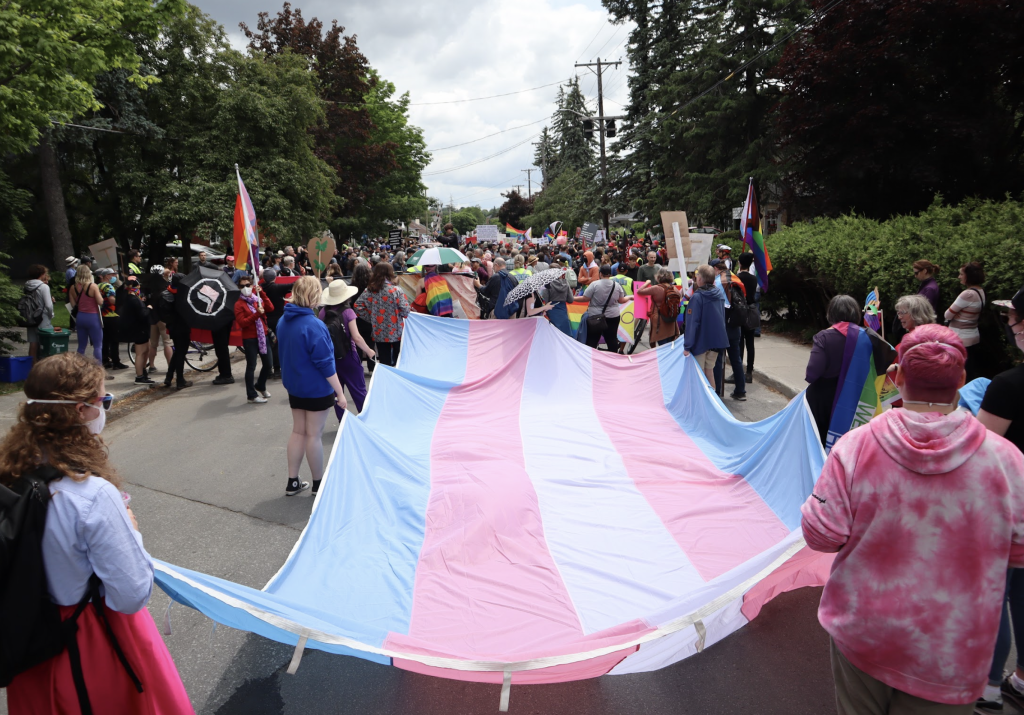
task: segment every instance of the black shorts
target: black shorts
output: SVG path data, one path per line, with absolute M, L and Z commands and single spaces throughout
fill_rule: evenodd
M 295 395 L 289 394 L 289 404 L 291 409 L 303 410 L 317 412 L 329 409 L 335 405 L 336 401 L 336 395 L 332 393 L 326 396 L 317 398 L 301 397 Z

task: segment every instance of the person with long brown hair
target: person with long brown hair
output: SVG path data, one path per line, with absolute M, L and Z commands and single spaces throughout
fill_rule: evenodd
M 371 324 L 373 340 L 378 362 L 394 367 L 397 363 L 404 327 L 404 321 L 410 311 L 410 306 L 404 292 L 393 284 L 395 273 L 390 263 L 382 262 L 374 266 L 367 288 L 356 301 L 354 307 L 355 313 Z
M 59 476 L 47 483 L 50 497 L 41 547 L 49 597 L 59 608 L 61 620 L 71 619 L 78 605 L 85 606 L 77 618 L 76 639 L 87 698 L 103 712 L 194 713 L 178 672 L 146 606 L 153 590 L 154 570 L 126 496 L 121 492 L 122 479 L 110 461 L 101 434 L 112 396 L 106 393 L 104 367 L 77 353 L 62 353 L 39 361 L 27 376 L 24 391 L 28 399 L 20 407 L 17 421 L 0 444 L 0 484 L 10 487 L 23 476 L 49 465 Z M 10 713 L 73 712 L 80 696 L 73 680 L 70 651 L 65 651 L 18 674 L 6 689 Z M 123 653 L 125 666 L 115 651 L 114 640 Z M 94 587 L 93 576 L 99 578 L 101 592 Z M 136 687 L 132 674 L 143 687 Z

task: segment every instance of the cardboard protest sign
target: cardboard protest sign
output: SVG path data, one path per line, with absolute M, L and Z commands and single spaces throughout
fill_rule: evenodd
M 402 233 L 400 229 L 390 229 L 389 232 L 389 244 L 392 249 L 396 249 L 400 247 L 402 243 Z
M 586 246 L 592 246 L 594 242 L 597 233 L 600 229 L 599 225 L 591 222 L 585 222 L 581 228 L 579 237 L 581 238 Z
M 318 279 L 323 274 L 330 260 L 334 256 L 336 249 L 336 243 L 332 235 L 329 231 L 325 231 L 320 237 L 311 239 L 307 245 L 307 249 L 311 265 Z
M 686 213 L 681 211 L 662 211 L 661 216 L 663 233 L 665 237 L 665 245 L 669 260 L 668 265 L 669 270 L 676 272 L 685 272 L 689 270 L 687 259 L 691 257 L 692 253 L 691 240 L 688 229 L 688 223 Z
M 89 252 L 95 259 L 95 263 L 93 269 L 100 268 L 110 268 L 116 271 L 120 270 L 118 263 L 118 249 L 116 240 L 111 238 L 89 246 Z

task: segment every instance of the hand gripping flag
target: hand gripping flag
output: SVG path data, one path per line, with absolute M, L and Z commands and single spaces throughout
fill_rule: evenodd
M 260 273 L 258 228 L 254 209 L 236 164 L 236 173 L 238 180 L 238 196 L 236 202 L 234 235 L 235 251 L 235 267 L 241 270 L 245 270 L 247 262 L 252 264 L 254 273 Z
M 761 227 L 761 221 L 753 184 L 753 177 L 751 177 L 746 200 L 741 221 L 741 233 L 744 244 L 748 245 L 754 257 L 757 279 L 762 291 L 767 293 L 768 285 L 768 274 L 772 269 L 771 261 L 766 248 Z

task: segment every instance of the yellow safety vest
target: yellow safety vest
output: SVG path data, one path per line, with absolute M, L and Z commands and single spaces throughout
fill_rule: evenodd
M 617 275 L 612 277 L 612 280 L 622 286 L 626 296 L 633 295 L 633 279 L 632 279 L 625 275 Z
M 523 268 L 514 269 L 509 273 L 518 277 L 524 277 L 532 275 L 527 269 Z

